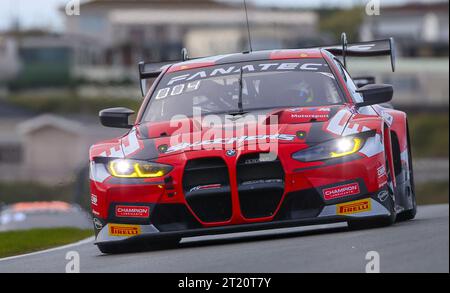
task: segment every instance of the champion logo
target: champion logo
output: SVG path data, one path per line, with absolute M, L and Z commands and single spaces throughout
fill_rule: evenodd
M 115 211 L 116 218 L 117 217 L 121 217 L 140 218 L 148 218 L 150 214 L 150 208 L 146 206 L 116 206 Z
M 357 182 L 335 187 L 324 189 L 323 190 L 323 195 L 325 199 L 326 200 L 330 200 L 347 196 L 359 194 L 360 192 L 359 184 Z

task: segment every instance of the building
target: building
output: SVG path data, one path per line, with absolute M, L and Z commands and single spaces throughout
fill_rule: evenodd
M 188 48 L 190 57 L 200 57 L 248 50 L 248 36 L 245 18 L 245 12 L 241 4 L 208 0 L 87 0 L 81 3 L 80 15 L 67 16 L 63 10 L 66 26 L 64 34 L 39 31 L 22 31 L 14 30 L 4 34 L 8 41 L 0 40 L 0 80 L 15 77 L 9 84 L 11 89 L 42 88 L 64 87 L 83 84 L 102 90 L 100 84 L 113 84 L 130 92 L 130 84 L 137 85 L 137 62 L 142 61 L 157 61 L 180 60 L 182 48 Z M 302 41 L 317 36 L 318 16 L 313 12 L 305 12 L 296 10 L 274 9 L 249 6 L 249 16 L 252 44 L 254 49 L 298 47 Z M 82 93 L 91 91 L 89 87 L 81 89 Z
M 390 72 L 389 67 L 384 65 L 389 61 L 369 60 L 364 59 L 352 61 L 350 69 L 354 75 L 376 75 L 377 82 L 393 84 L 395 91 L 393 103 L 399 106 L 406 107 L 414 107 L 418 109 L 429 108 L 448 110 L 449 102 L 449 86 L 448 82 L 449 74 L 448 68 L 449 44 L 449 1 L 431 2 L 411 3 L 395 6 L 381 6 L 380 15 L 366 16 L 360 31 L 360 40 L 365 41 L 390 37 L 394 37 L 397 49 L 397 69 L 395 73 Z
M 418 3 L 414 3 L 398 6 L 390 6 L 382 7 L 381 12 L 379 16 L 367 16 L 360 30 L 360 38 L 364 41 L 394 36 L 401 55 L 409 57 L 423 56 L 427 57 L 444 56 L 448 56 L 449 44 L 449 1 L 444 2 Z
M 19 171 L 17 166 L 22 160 L 22 145 L 18 136 L 16 129 L 17 124 L 34 116 L 34 114 L 22 109 L 10 105 L 0 100 L 0 180 L 10 179 L 15 177 Z
M 210 0 L 93 0 L 81 4 L 79 16 L 66 16 L 66 32 L 73 35 L 84 35 L 94 38 L 100 42 L 104 51 L 97 61 L 101 64 L 127 66 L 134 66 L 140 61 L 179 60 L 181 48 L 185 47 L 189 49 L 191 57 L 197 57 L 248 50 L 248 39 L 245 21 L 245 13 L 241 4 L 232 4 Z M 249 17 L 254 49 L 263 49 L 296 46 L 299 40 L 314 36 L 317 32 L 318 16 L 313 12 L 305 12 L 294 10 L 274 10 L 267 8 L 249 7 Z
M 449 62 L 448 58 L 442 58 L 398 58 L 395 74 L 391 72 L 390 61 L 388 58 L 380 58 L 348 58 L 348 68 L 353 77 L 364 76 L 374 76 L 377 83 L 393 84 L 394 92 L 393 104 L 397 107 L 414 110 L 431 110 L 448 111 L 449 105 L 449 70 L 448 66 Z
M 96 118 L 88 117 L 74 117 L 70 119 L 50 114 L 37 115 L 3 104 L 0 107 L 0 112 L 8 110 L 9 116 L 0 116 L 0 181 L 37 182 L 47 184 L 63 184 L 72 182 L 79 171 L 87 167 L 88 157 L 88 152 L 90 145 L 101 140 L 119 136 L 125 131 L 102 127 Z
M 15 68 L 14 75 L 14 79 L 11 85 L 15 88 L 44 87 L 66 86 L 74 79 L 73 68 L 82 65 L 90 65 L 94 64 L 102 52 L 97 45 L 97 42 L 93 39 L 83 35 L 77 35 L 50 33 L 41 31 L 12 31 L 4 34 L 10 44 L 9 46 L 12 57 L 9 68 Z M 2 65 L 3 58 L 0 58 L 0 65 Z M 20 60 L 15 63 L 12 60 Z M 17 63 L 21 65 L 12 66 Z M 1 54 L 1 44 L 0 46 L 0 56 Z M 5 69 L 0 69 L 0 73 Z
M 0 85 L 14 78 L 17 74 L 19 70 L 20 66 L 18 54 L 17 42 L 12 38 L 5 36 L 0 35 Z

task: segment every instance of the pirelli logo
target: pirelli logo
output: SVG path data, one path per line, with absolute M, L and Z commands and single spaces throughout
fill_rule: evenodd
M 115 236 L 128 237 L 135 236 L 141 234 L 141 230 L 139 225 L 135 225 L 115 224 L 110 224 L 109 227 L 109 235 L 111 236 Z
M 347 215 L 371 211 L 371 203 L 370 199 L 366 199 L 362 200 L 359 200 L 341 204 L 336 205 L 336 214 L 339 215 Z

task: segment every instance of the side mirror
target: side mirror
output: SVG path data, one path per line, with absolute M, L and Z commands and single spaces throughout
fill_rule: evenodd
M 100 111 L 99 115 L 100 121 L 102 125 L 107 127 L 122 128 L 131 128 L 134 126 L 129 123 L 129 116 L 134 114 L 135 112 L 133 110 L 126 108 L 121 107 L 117 108 L 111 108 Z
M 361 87 L 355 91 L 359 93 L 363 96 L 364 101 L 356 104 L 357 107 L 361 107 L 366 106 L 387 103 L 391 101 L 393 97 L 393 88 L 391 85 L 381 84 L 371 84 Z

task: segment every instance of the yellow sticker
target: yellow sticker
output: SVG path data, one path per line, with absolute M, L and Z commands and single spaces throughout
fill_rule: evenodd
M 354 214 L 358 213 L 371 211 L 371 200 L 369 199 L 362 199 L 364 200 L 359 200 L 341 204 L 336 205 L 336 214 L 339 215 L 345 215 Z
M 141 234 L 141 230 L 139 225 L 135 225 L 115 224 L 110 224 L 109 227 L 109 235 L 111 236 L 115 236 L 128 237 L 135 236 Z

